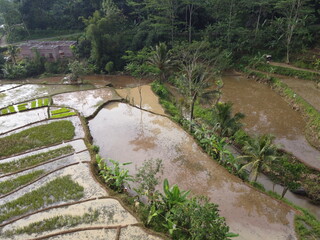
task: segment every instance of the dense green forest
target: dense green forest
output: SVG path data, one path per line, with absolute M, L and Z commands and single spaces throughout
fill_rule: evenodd
M 320 26 L 320 3 L 316 0 L 210 0 L 203 1 L 197 0 L 120 0 L 116 1 L 108 0 L 50 0 L 0 0 L 0 24 L 4 24 L 0 31 L 6 35 L 9 42 L 14 42 L 27 39 L 42 32 L 50 35 L 50 32 L 64 33 L 75 31 L 85 31 L 79 41 L 78 56 L 83 58 L 90 57 L 90 61 L 100 70 L 104 70 L 107 63 L 111 62 L 116 70 L 122 70 L 125 65 L 125 61 L 122 57 L 126 51 L 137 51 L 147 47 L 153 46 L 160 42 L 166 42 L 169 47 L 174 47 L 183 42 L 206 41 L 217 57 L 220 53 L 234 62 L 245 56 L 267 53 L 289 62 L 292 54 L 314 47 L 318 43 Z

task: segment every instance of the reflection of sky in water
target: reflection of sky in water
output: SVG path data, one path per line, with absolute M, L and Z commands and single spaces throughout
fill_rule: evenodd
M 265 195 L 253 190 L 237 178 L 233 176 L 202 152 L 193 139 L 178 126 L 167 118 L 144 112 L 124 104 L 109 104 L 108 107 L 102 109 L 94 119 L 89 122 L 89 127 L 94 140 L 94 144 L 99 145 L 102 157 L 114 159 L 122 162 L 132 162 L 133 164 L 127 166 L 132 175 L 145 160 L 152 158 L 161 158 L 164 165 L 164 172 L 162 179 L 167 178 L 171 184 L 177 183 L 183 190 L 191 190 L 192 194 L 208 196 L 213 202 L 218 203 L 222 215 L 226 217 L 228 225 L 230 225 L 232 231 L 240 233 L 244 239 L 264 239 L 259 236 L 267 236 L 271 233 L 275 240 L 285 238 L 293 232 L 293 215 L 288 208 L 280 205 L 275 201 Z M 268 230 L 264 227 L 268 225 Z

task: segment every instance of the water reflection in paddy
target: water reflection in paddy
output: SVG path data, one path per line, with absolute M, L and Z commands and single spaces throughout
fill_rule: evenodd
M 125 104 L 113 103 L 101 110 L 95 118 L 88 123 L 95 144 L 100 146 L 101 154 L 104 158 L 110 158 L 125 162 L 132 161 L 132 165 L 127 166 L 132 175 L 140 165 L 149 158 L 158 158 L 162 159 L 165 167 L 163 177 L 168 178 L 170 183 L 176 183 L 183 189 L 190 189 L 193 194 L 209 196 L 212 201 L 219 204 L 222 216 L 226 217 L 227 222 L 233 232 L 241 233 L 240 239 L 290 239 L 296 239 L 293 224 L 294 211 L 287 206 L 249 187 L 239 179 L 230 174 L 223 168 L 210 159 L 207 155 L 203 153 L 191 137 L 178 126 L 167 118 L 158 116 L 129 106 Z

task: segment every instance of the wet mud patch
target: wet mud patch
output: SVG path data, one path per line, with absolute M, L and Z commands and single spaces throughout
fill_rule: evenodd
M 109 88 L 101 88 L 99 89 L 91 90 L 62 94 L 57 95 L 52 98 L 55 105 L 70 107 L 77 110 L 79 112 L 85 117 L 88 117 L 95 113 L 96 110 L 102 105 L 109 101 L 114 100 L 120 100 L 121 98 L 117 95 L 113 89 Z
M 202 152 L 193 139 L 177 125 L 166 118 L 145 112 L 125 104 L 114 103 L 100 111 L 96 117 L 89 122 L 89 127 L 94 140 L 94 144 L 99 145 L 102 157 L 114 159 L 122 162 L 132 162 L 133 164 L 127 166 L 131 174 L 135 174 L 137 168 L 141 166 L 143 162 L 151 158 L 161 158 L 164 166 L 164 173 L 161 179 L 168 178 L 170 184 L 178 184 L 181 189 L 191 190 L 192 194 L 208 196 L 212 202 L 219 204 L 221 214 L 226 220 L 232 231 L 240 234 L 240 239 L 271 239 L 265 236 L 273 235 L 273 239 L 286 239 L 290 236 L 295 236 L 294 226 L 293 222 L 295 213 L 291 208 L 249 187 L 236 177 L 232 175 Z M 154 138 L 152 148 L 149 144 L 150 137 Z M 281 217 L 275 219 L 274 214 Z

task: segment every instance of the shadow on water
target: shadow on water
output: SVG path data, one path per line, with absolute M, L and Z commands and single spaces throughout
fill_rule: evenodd
M 127 166 L 131 174 L 136 173 L 136 168 L 140 167 L 145 160 L 152 158 L 161 158 L 164 165 L 164 173 L 162 178 L 167 178 L 171 184 L 176 183 L 183 189 L 190 189 L 195 195 L 206 195 L 214 202 L 218 204 L 222 216 L 226 217 L 227 223 L 232 231 L 240 234 L 239 239 L 295 239 L 293 220 L 295 212 L 289 207 L 253 189 L 245 184 L 239 179 L 232 175 L 202 152 L 193 139 L 178 126 L 167 118 L 146 112 L 122 103 L 112 103 L 100 111 L 96 117 L 89 122 L 89 127 L 95 144 L 100 146 L 101 155 L 105 158 L 109 158 L 124 162 L 132 162 L 133 164 Z

